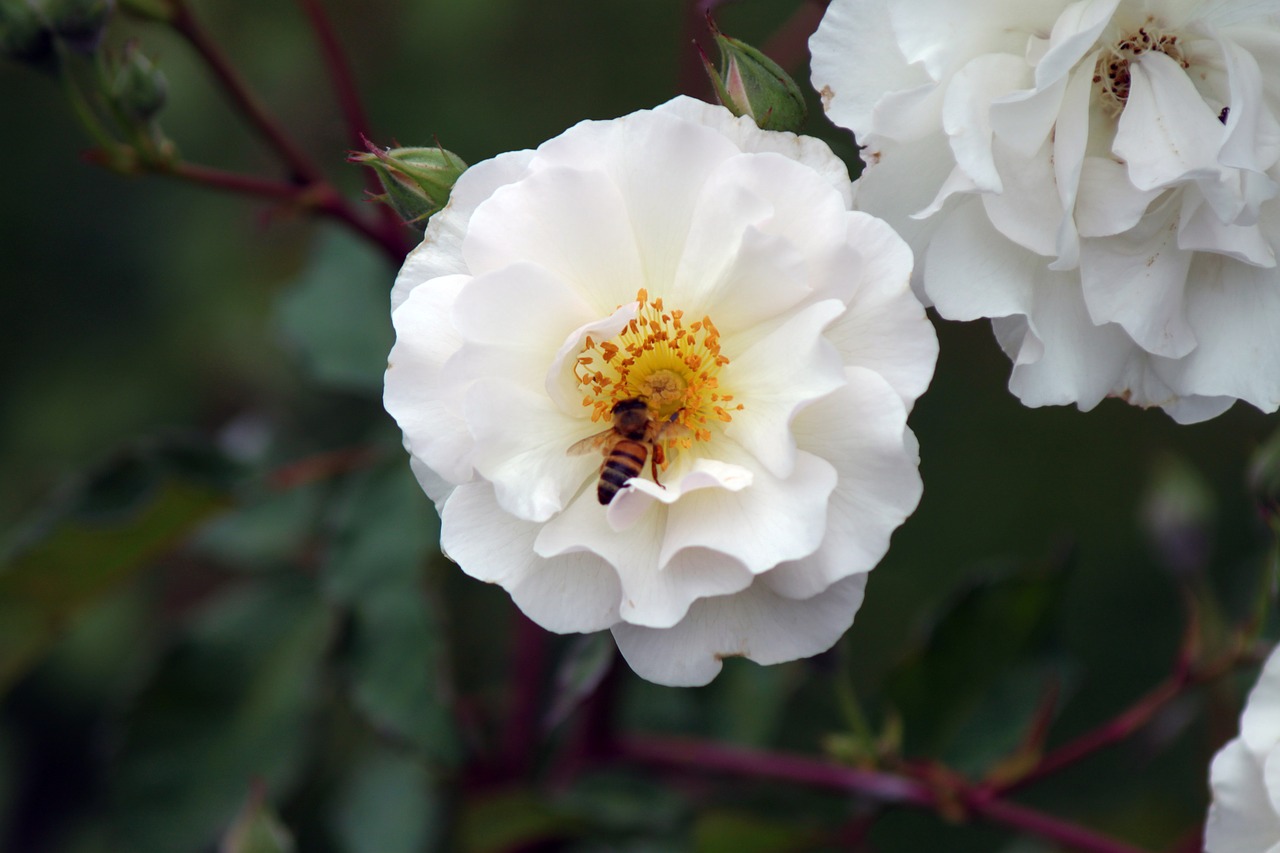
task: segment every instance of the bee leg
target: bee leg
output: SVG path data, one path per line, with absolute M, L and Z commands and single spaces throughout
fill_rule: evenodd
M 659 482 L 658 475 L 658 466 L 665 463 L 665 453 L 661 444 L 654 443 L 650 458 L 651 472 L 654 483 L 661 488 L 666 488 Z

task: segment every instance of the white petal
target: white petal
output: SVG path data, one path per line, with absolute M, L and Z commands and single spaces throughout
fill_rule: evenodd
M 1244 225 L 1223 223 L 1210 204 L 1196 194 L 1183 193 L 1184 204 L 1177 234 L 1177 246 L 1183 250 L 1214 252 L 1260 267 L 1276 267 L 1276 251 L 1256 224 Z
M 709 683 L 720 671 L 724 657 L 742 656 L 765 665 L 811 656 L 830 648 L 851 624 L 862 601 L 867 575 L 861 574 L 840 581 L 818 596 L 799 601 L 778 596 L 759 582 L 737 594 L 698 601 L 679 624 L 669 629 L 652 629 L 619 623 L 612 631 L 625 660 L 638 674 L 652 682 L 672 686 L 694 686 Z
M 1267 853 L 1280 843 L 1280 821 L 1267 796 L 1261 769 L 1258 760 L 1240 739 L 1228 743 L 1215 757 L 1210 768 L 1210 782 L 1213 792 L 1213 802 L 1210 807 L 1205 828 L 1205 853 Z
M 949 213 L 940 224 L 928 246 L 924 288 L 943 317 L 960 321 L 1027 313 L 1035 298 L 1034 282 L 1045 260 L 1009 242 L 992 225 L 978 199 L 969 199 Z
M 1122 326 L 1138 345 L 1149 352 L 1171 358 L 1180 358 L 1196 347 L 1196 338 L 1187 320 L 1185 292 L 1192 253 L 1178 249 L 1175 225 L 1177 211 L 1169 204 L 1164 210 L 1151 213 L 1136 227 L 1114 237 L 1085 240 L 1081 250 L 1081 279 L 1084 297 L 1094 324 L 1116 323 Z
M 793 472 L 782 480 L 755 464 L 751 458 L 727 441 L 713 447 L 719 459 L 752 471 L 752 487 L 736 491 L 714 488 L 688 492 L 668 508 L 667 525 L 662 540 L 659 564 L 664 564 L 685 548 L 708 548 L 731 556 L 756 575 L 782 562 L 806 556 L 818 549 L 824 535 L 828 497 L 836 485 L 836 472 L 830 463 L 806 452 L 798 452 Z
M 467 272 L 461 253 L 461 245 L 471 216 L 476 206 L 488 198 L 498 187 L 516 181 L 524 175 L 535 152 L 526 150 L 505 153 L 470 167 L 459 178 L 452 189 L 446 207 L 431 217 L 422 242 L 409 253 L 392 289 L 391 300 L 393 310 L 407 298 L 409 292 L 423 282 L 440 276 Z
M 1012 241 L 1042 256 L 1051 257 L 1057 254 L 1059 230 L 1064 215 L 1061 201 L 1056 190 L 1052 148 L 1049 140 L 1032 158 L 1022 158 L 998 142 L 996 148 L 1001 174 L 1005 177 L 1004 192 L 997 194 L 984 194 L 981 198 L 987 214 L 995 228 Z
M 1217 38 L 1227 68 L 1231 99 L 1225 129 L 1225 139 L 1219 154 L 1222 164 L 1261 173 L 1280 161 L 1280 124 L 1264 100 L 1262 74 L 1255 57 L 1232 40 Z
M 590 553 L 576 553 L 547 558 L 537 556 L 533 547 L 540 525 L 515 518 L 505 513 L 497 503 L 492 488 L 484 482 L 459 486 L 445 503 L 442 515 L 442 550 L 468 574 L 476 579 L 504 586 L 527 615 L 546 629 L 560 633 L 599 631 L 616 623 L 620 588 L 616 573 L 605 561 Z
M 1011 93 L 996 100 L 991 106 L 989 120 L 993 131 L 1005 146 L 1025 157 L 1033 156 L 1049 139 L 1059 115 L 1068 77 L 1064 76 L 1044 88 Z
M 477 472 L 494 485 L 498 502 L 506 512 L 528 521 L 545 521 L 561 510 L 600 462 L 590 456 L 567 456 L 568 447 L 591 432 L 588 421 L 566 415 L 542 392 L 503 379 L 477 380 L 467 388 L 465 402 L 465 418 L 474 436 L 473 463 Z
M 741 338 L 726 338 L 725 348 L 734 352 L 733 360 L 721 370 L 719 379 L 722 388 L 732 389 L 738 399 L 744 401 L 744 410 L 733 413 L 733 419 L 724 429 L 725 436 L 739 443 L 776 477 L 788 477 L 794 465 L 796 447 L 788 429 L 792 418 L 804 406 L 836 389 L 845 382 L 839 353 L 822 335 L 823 330 L 846 309 L 839 300 L 824 300 L 792 314 L 763 338 L 747 342 L 745 349 L 735 346 Z
M 462 416 L 462 399 L 449 399 L 441 373 L 442 366 L 461 344 L 461 338 L 450 318 L 450 307 L 469 280 L 467 276 L 457 275 L 435 279 L 425 286 L 414 289 L 391 316 L 397 337 L 389 357 L 384 388 L 384 406 L 403 431 L 407 449 L 454 484 L 467 482 L 472 476 L 470 456 L 473 439 Z
M 594 313 L 605 314 L 620 304 L 635 299 L 636 293 L 645 283 L 644 270 L 624 197 L 605 173 L 558 166 L 537 170 L 519 182 L 501 187 L 473 213 L 462 250 L 468 268 L 475 274 L 490 272 L 518 262 L 541 266 L 590 299 Z
M 806 450 L 834 463 L 838 479 L 827 508 L 827 531 L 820 548 L 811 556 L 779 565 L 762 576 L 772 590 L 789 598 L 803 598 L 817 594 L 839 579 L 872 569 L 887 551 L 891 534 L 917 506 L 922 493 L 916 444 L 906 425 L 906 411 L 895 391 L 876 374 L 857 368 L 849 370 L 849 385 L 804 411 L 794 425 L 797 441 Z
M 851 203 L 850 181 L 848 171 L 843 161 L 835 155 L 827 144 L 814 137 L 786 132 L 769 132 L 761 130 L 749 116 L 736 117 L 723 107 L 685 96 L 679 96 L 655 108 L 654 112 L 671 114 L 713 129 L 720 133 L 744 153 L 776 153 L 802 164 L 821 176 L 842 198 L 846 207 Z
M 908 64 L 897 46 L 889 18 L 888 4 L 880 0 L 833 0 L 809 42 L 813 86 L 821 95 L 828 117 L 836 124 L 853 130 L 860 140 L 872 131 L 872 116 L 878 93 L 914 88 L 932 82 L 922 68 Z
M 1241 721 L 1241 737 L 1249 748 L 1256 753 L 1268 753 L 1280 749 L 1280 647 L 1269 657 L 1248 697 Z
M 1118 234 L 1135 226 L 1149 206 L 1161 193 L 1162 189 L 1140 190 L 1130 182 L 1125 165 L 1109 158 L 1087 156 L 1082 165 L 1079 191 L 1075 208 L 1075 220 L 1081 237 L 1098 237 Z
M 911 215 L 925 206 L 936 195 L 952 169 L 954 162 L 944 134 L 938 132 L 916 142 L 865 148 L 861 154 L 867 165 L 855 186 L 855 208 L 886 220 L 911 247 L 927 246 L 939 222 L 938 218 L 923 221 L 912 219 Z M 917 286 L 924 276 L 924 252 L 917 252 L 913 281 Z
M 1072 269 L 1077 265 L 1079 257 L 1079 237 L 1073 213 L 1077 201 L 1089 137 L 1089 120 L 1092 85 L 1092 65 L 1086 61 L 1086 67 L 1071 75 L 1063 97 L 1061 117 L 1053 139 L 1053 167 L 1061 208 L 1061 219 L 1056 240 L 1057 259 L 1050 267 L 1057 269 Z
M 1036 88 L 1046 88 L 1051 81 L 1061 80 L 1078 63 L 1092 67 L 1090 62 L 1079 63 L 1081 59 L 1095 43 L 1111 19 L 1119 5 L 1119 0 L 1080 0 L 1066 7 L 1054 23 L 1047 50 L 1038 62 L 1036 70 Z
M 669 511 L 663 506 L 653 507 L 625 531 L 613 530 L 605 521 L 606 508 L 599 504 L 592 488 L 583 491 L 563 512 L 543 526 L 532 546 L 536 553 L 549 558 L 585 552 L 597 555 L 613 567 L 621 583 L 618 607 L 619 618 L 629 623 L 661 628 L 677 624 L 697 598 L 739 591 L 751 583 L 751 574 L 741 563 L 722 553 L 698 549 L 668 559 L 660 552 Z
M 822 177 L 805 167 L 776 153 L 737 156 L 722 163 L 703 185 L 689 228 L 688 242 L 673 281 L 660 292 L 669 304 L 696 318 L 709 313 L 722 330 L 749 327 L 780 314 L 811 294 L 804 267 L 808 257 L 843 243 L 846 201 Z
M 1137 349 L 1122 329 L 1114 324 L 1095 326 L 1090 318 L 1074 275 L 1044 270 L 1037 274 L 1035 303 L 1029 314 L 1026 330 L 1041 343 L 1040 357 L 1034 360 L 1017 359 L 1008 386 L 1028 407 L 1074 403 L 1083 411 L 1088 411 L 1116 388 L 1126 365 Z
M 1275 333 L 1280 324 L 1280 279 L 1274 269 L 1262 269 L 1212 255 L 1199 254 L 1193 263 L 1188 278 L 1195 284 L 1188 288 L 1186 313 L 1200 346 L 1185 359 L 1159 364 L 1160 373 L 1174 389 L 1183 395 L 1226 396 L 1244 400 L 1266 412 L 1276 411 L 1280 404 L 1280 336 Z
M 943 126 L 958 165 L 982 192 L 1000 192 L 1002 187 L 992 150 L 991 104 L 995 99 L 1021 88 L 1030 81 L 1031 71 L 1020 57 L 1003 54 L 989 54 L 973 58 L 950 78 L 944 101 Z
M 597 319 L 597 315 L 579 293 L 554 274 L 534 264 L 518 262 L 472 279 L 459 294 L 453 306 L 452 319 L 465 342 L 449 365 L 449 371 L 468 380 L 490 378 L 506 380 L 526 388 L 544 386 L 547 371 L 570 330 Z M 581 407 L 574 407 L 573 412 L 578 415 Z
M 938 351 L 937 336 L 921 305 L 908 286 L 912 261 L 910 249 L 885 222 L 860 213 L 853 213 L 849 220 L 849 245 L 858 249 L 857 257 L 846 262 L 845 269 L 855 278 L 854 289 L 846 310 L 826 329 L 825 336 L 837 349 L 845 366 L 866 368 L 879 374 L 895 389 L 909 410 L 931 381 Z
M 1216 149 L 1223 130 L 1222 125 L 1177 62 L 1160 52 L 1152 51 L 1129 63 L 1130 93 L 1118 124 L 1112 151 L 1127 162 L 1131 182 L 1140 189 L 1145 190 L 1171 185 L 1203 171 L 1216 169 Z
M 638 286 L 646 286 L 657 295 L 662 294 L 691 245 L 690 227 L 698 201 L 706 191 L 703 186 L 715 176 L 718 166 L 730 159 L 743 156 L 719 128 L 681 117 L 671 109 L 640 111 L 614 120 L 584 122 L 539 147 L 539 168 L 558 166 L 593 173 L 593 180 L 603 179 L 616 188 L 637 252 L 641 278 L 604 308 L 633 299 Z M 583 230 L 567 235 L 570 239 L 593 240 L 593 230 L 589 221 L 579 226 Z M 586 285 L 598 291 L 605 279 L 601 278 Z M 715 115 L 733 118 L 722 106 Z
M 1022 0 L 1016 4 L 998 0 L 968 0 L 964 4 L 950 0 L 912 0 L 890 4 L 890 16 L 898 42 L 907 61 L 922 62 L 932 78 L 938 80 L 957 69 L 969 59 L 980 54 L 1003 53 L 1021 56 L 1031 33 L 1048 31 L 1058 14 L 1059 0 Z

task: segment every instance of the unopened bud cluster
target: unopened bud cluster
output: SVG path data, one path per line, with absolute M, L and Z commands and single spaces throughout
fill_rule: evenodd
M 384 190 L 376 199 L 387 204 L 408 224 L 421 230 L 430 216 L 447 204 L 454 183 L 466 168 L 466 164 L 454 154 L 440 147 L 403 147 L 384 150 L 371 143 L 367 143 L 367 152 L 353 153 L 349 159 L 374 170 Z

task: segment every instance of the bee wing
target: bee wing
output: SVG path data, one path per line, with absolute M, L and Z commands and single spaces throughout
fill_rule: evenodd
M 584 455 L 592 452 L 599 453 L 609 442 L 616 432 L 612 426 L 602 431 L 576 442 L 566 450 L 566 455 Z

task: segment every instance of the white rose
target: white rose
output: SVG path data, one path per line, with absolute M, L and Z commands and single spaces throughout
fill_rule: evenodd
M 854 131 L 868 164 L 858 185 L 857 207 L 883 217 L 902 233 L 918 254 L 917 284 L 945 318 L 961 320 L 992 317 L 998 340 L 1014 362 L 1010 388 L 1028 405 L 1075 403 L 1085 411 L 1110 394 L 1144 406 L 1160 406 L 1181 423 L 1213 418 L 1240 398 L 1267 412 L 1280 407 L 1280 275 L 1275 264 L 1280 232 L 1280 4 L 1250 0 L 1030 0 L 1016 4 L 986 0 L 833 0 L 811 43 L 814 81 L 833 121 Z
M 1213 800 L 1209 810 L 1205 831 L 1205 849 L 1207 853 L 1280 853 L 1280 647 L 1272 653 L 1248 698 L 1241 720 L 1240 736 L 1222 748 L 1211 763 L 1210 777 Z
M 531 619 L 554 632 L 612 631 L 626 660 L 644 678 L 671 685 L 706 684 L 730 655 L 772 664 L 825 651 L 847 630 L 862 600 L 866 576 L 921 495 L 916 443 L 905 418 L 931 379 L 937 348 L 934 332 L 910 287 L 911 251 L 884 222 L 850 210 L 851 185 L 843 165 L 821 141 L 763 130 L 719 107 L 679 97 L 654 110 L 578 125 L 534 150 L 508 153 L 467 170 L 401 272 L 392 295 L 397 340 L 386 376 L 385 405 L 401 427 L 418 477 L 441 511 L 443 550 L 471 576 L 502 585 Z M 666 468 L 630 463 L 638 473 L 604 506 L 596 493 L 605 447 L 581 456 L 567 452 L 610 428 L 614 404 L 642 397 Z

